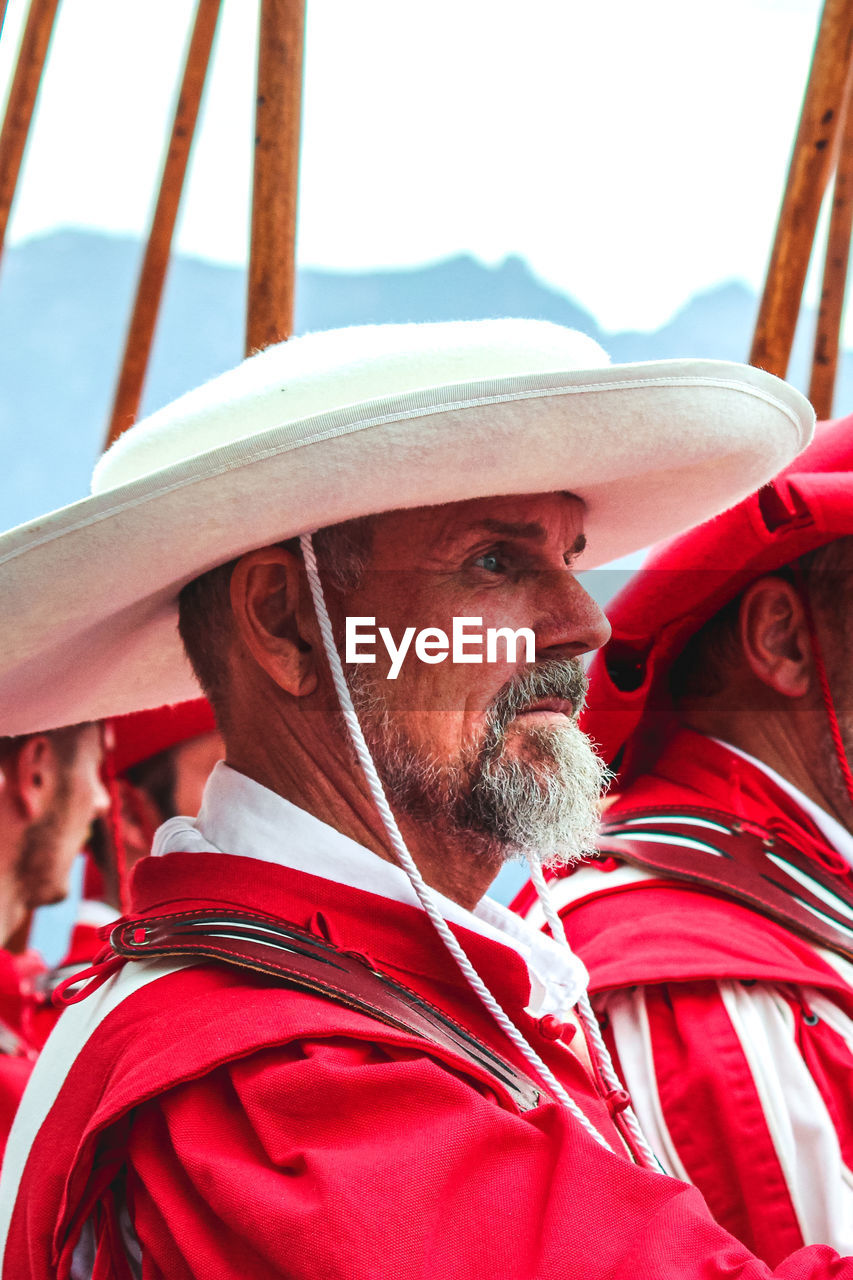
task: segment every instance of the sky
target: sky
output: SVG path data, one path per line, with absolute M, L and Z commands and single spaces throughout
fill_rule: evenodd
M 308 0 L 298 253 L 305 266 L 353 270 L 421 264 L 465 251 L 490 264 L 517 253 L 545 280 L 573 296 L 607 330 L 657 328 L 696 292 L 733 278 L 761 288 L 817 26 L 818 0 L 540 0 L 430 0 Z M 190 0 L 62 0 L 9 234 L 13 243 L 67 224 L 140 235 L 147 225 L 194 5 Z M 176 242 L 183 252 L 231 263 L 245 261 L 248 232 L 256 3 L 226 0 Z M 11 0 L 0 46 L 0 88 L 8 82 L 27 4 Z

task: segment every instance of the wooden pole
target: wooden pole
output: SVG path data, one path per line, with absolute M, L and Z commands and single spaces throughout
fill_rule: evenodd
M 0 4 L 0 35 L 1 37 L 4 25 L 8 2 L 8 0 L 3 0 Z
M 301 113 L 302 72 L 306 0 L 261 0 L 258 67 L 256 123 L 246 337 L 247 354 L 290 336 L 293 329 L 296 225 Z
M 220 0 L 199 0 L 189 46 L 169 144 L 163 167 L 158 195 L 139 278 L 105 444 L 105 449 L 137 419 L 171 252 L 172 240 L 220 8 Z
M 834 145 L 850 72 L 853 41 L 853 0 L 825 0 L 808 82 L 760 306 L 749 362 L 782 377 L 786 374 L 818 217 L 834 157 Z
M 835 172 L 831 219 L 828 234 L 820 303 L 816 327 L 809 395 L 819 419 L 831 418 L 844 308 L 853 217 L 853 104 L 849 88 L 845 106 L 837 168 Z
M 2 255 L 9 217 L 37 97 L 43 68 L 55 20 L 59 0 L 31 0 L 0 136 L 0 255 Z

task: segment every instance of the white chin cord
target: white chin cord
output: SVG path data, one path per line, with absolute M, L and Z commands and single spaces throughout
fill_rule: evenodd
M 302 534 L 300 543 L 313 602 L 340 707 L 358 759 L 399 864 L 406 873 L 425 912 L 468 983 L 508 1037 L 554 1095 L 571 1113 L 595 1141 L 610 1151 L 610 1145 L 572 1098 L 503 1010 L 482 980 L 440 912 L 431 890 L 424 880 L 406 846 L 388 802 L 356 713 L 336 645 L 320 579 L 311 534 Z M 622 1090 L 585 992 L 579 1003 L 579 1011 L 586 1031 L 594 1046 L 602 1078 L 609 1090 Z M 549 895 L 539 864 L 531 864 L 531 873 L 553 936 L 568 947 L 563 928 Z M 661 1167 L 648 1145 L 632 1112 L 626 1108 L 623 1118 L 648 1167 L 660 1171 Z
M 594 1048 L 601 1077 L 610 1092 L 626 1092 L 616 1072 L 609 1052 L 604 1042 L 598 1022 L 592 1009 L 586 989 L 582 989 L 578 1001 L 578 1010 L 586 1033 Z M 540 863 L 535 860 L 527 860 L 531 877 L 553 938 L 570 951 L 562 921 L 554 905 Z M 629 1105 L 623 1110 L 623 1121 L 648 1166 L 659 1172 L 664 1172 L 660 1162 L 648 1144 L 633 1110 Z

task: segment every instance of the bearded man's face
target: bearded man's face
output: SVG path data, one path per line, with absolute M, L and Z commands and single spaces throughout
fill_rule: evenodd
M 49 805 L 37 820 L 32 822 L 24 835 L 15 870 L 20 902 L 28 909 L 61 901 L 67 896 L 72 865 L 87 840 L 93 819 L 108 812 L 109 798 L 100 776 L 103 754 L 102 738 L 99 725 L 82 726 L 76 736 L 73 752 L 68 758 L 54 756 L 53 776 L 55 783 Z
M 558 493 L 484 499 L 379 516 L 374 522 L 370 564 L 345 602 L 346 615 L 375 618 L 375 628 L 387 627 L 397 643 L 407 627 L 443 629 L 450 636 L 453 617 L 482 618 L 482 628 L 529 628 L 536 636 L 536 661 L 528 664 L 521 644 L 514 660 L 499 646 L 500 662 L 424 663 L 410 650 L 395 680 L 386 679 L 391 663 L 382 645 L 376 647 L 376 664 L 347 666 L 347 675 L 365 735 L 392 806 L 445 832 L 465 833 L 473 853 L 496 863 L 522 852 L 551 864 L 574 860 L 592 848 L 604 769 L 576 722 L 587 684 L 578 657 L 606 642 L 610 629 L 601 611 L 576 580 L 571 568 L 583 548 L 582 504 L 573 496 Z

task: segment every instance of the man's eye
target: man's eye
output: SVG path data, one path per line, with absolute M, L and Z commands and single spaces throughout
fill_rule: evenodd
M 480 567 L 489 573 L 499 573 L 503 571 L 505 567 L 505 562 L 503 557 L 497 552 L 487 552 L 477 558 L 474 563 L 476 567 Z

